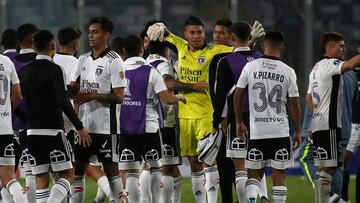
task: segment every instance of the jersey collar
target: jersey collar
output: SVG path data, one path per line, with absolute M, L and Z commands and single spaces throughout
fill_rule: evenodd
M 51 61 L 52 61 L 52 58 L 50 56 L 44 55 L 37 55 L 36 58 L 37 60 L 41 59 L 45 59 Z
M 9 53 L 11 53 L 15 52 L 16 54 L 16 49 L 8 49 L 4 51 L 4 54 Z
M 146 61 L 153 61 L 160 60 L 168 62 L 170 61 L 166 58 L 158 54 L 150 54 L 146 59 Z
M 30 49 L 32 48 L 28 49 L 21 49 L 19 53 L 20 54 L 32 53 L 35 52 L 34 49 Z
M 107 53 L 111 51 L 111 49 L 112 48 L 108 47 L 102 51 L 100 55 L 96 58 L 94 58 L 93 51 L 91 52 L 91 56 L 93 60 L 97 60 L 96 59 L 104 57 Z
M 263 55 L 262 58 L 270 59 L 275 60 L 282 60 L 278 57 L 271 56 L 265 55 Z
M 250 51 L 252 50 L 248 47 L 238 47 L 234 49 L 234 52 L 243 51 Z

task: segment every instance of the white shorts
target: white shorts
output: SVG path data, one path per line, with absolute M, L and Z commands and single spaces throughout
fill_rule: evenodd
M 360 144 L 360 124 L 354 124 L 353 122 L 352 126 L 351 137 L 350 137 L 348 145 L 347 144 L 346 150 L 351 151 L 353 153 L 355 153 L 357 150 Z

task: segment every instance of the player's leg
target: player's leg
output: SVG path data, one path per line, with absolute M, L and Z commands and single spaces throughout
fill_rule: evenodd
M 15 170 L 14 171 L 15 161 L 15 154 L 13 140 L 13 135 L 0 135 L 0 177 L 2 185 L 4 185 L 8 191 L 12 196 L 13 199 L 15 203 L 22 202 L 27 202 L 27 199 L 25 193 L 24 195 L 24 190 L 20 184 L 16 179 Z
M 235 168 L 235 178 L 236 190 L 239 203 L 240 202 L 245 202 L 247 201 L 246 192 L 246 182 L 248 178 L 248 174 L 246 169 L 245 166 L 245 159 L 243 158 L 233 158 L 233 160 Z
M 87 169 L 88 174 L 94 179 L 97 184 L 98 187 L 96 195 L 93 201 L 93 202 L 97 203 L 101 203 L 105 201 L 106 197 L 109 197 L 110 192 L 110 188 L 108 180 L 105 173 L 102 169 L 101 167 L 102 167 L 101 163 L 99 163 L 95 155 L 91 156 L 89 165 Z
M 281 170 L 273 168 L 272 169 L 272 178 L 273 182 L 272 193 L 272 198 L 274 203 L 284 203 L 286 202 L 287 194 L 287 190 L 285 178 L 286 178 L 285 174 L 285 170 Z
M 202 165 L 199 161 L 197 155 L 199 154 L 196 152 L 197 146 L 197 140 L 195 132 L 194 119 L 183 119 L 179 118 L 180 135 L 181 155 L 183 157 L 188 157 L 189 163 L 190 163 L 191 175 L 192 189 L 194 197 L 197 203 L 201 203 L 206 202 L 206 191 L 204 185 L 205 180 Z
M 257 198 L 259 194 L 260 188 L 261 183 L 260 182 L 261 179 L 263 174 L 264 174 L 264 169 L 250 169 L 249 167 L 248 172 L 248 178 L 246 182 L 246 199 L 248 203 L 255 203 Z
M 174 202 L 180 202 L 180 186 L 178 180 L 175 188 L 175 179 L 177 178 L 179 179 L 181 175 L 177 165 L 181 164 L 181 160 L 179 148 L 179 140 L 174 127 L 169 127 L 161 129 L 161 133 L 163 153 L 162 163 L 163 163 L 162 169 L 161 190 L 161 202 L 166 203 L 173 201 Z M 176 195 L 174 193 L 177 188 Z
M 120 176 L 118 158 L 116 152 L 116 148 L 118 140 L 118 136 L 116 134 L 106 135 L 105 134 L 101 135 L 97 134 L 99 142 L 95 145 L 97 153 L 98 160 L 103 164 L 104 171 L 108 179 L 110 189 L 109 200 L 120 203 L 123 197 L 123 191 L 122 180 Z
M 139 178 L 140 190 L 141 197 L 140 198 L 140 202 L 145 203 L 150 202 L 150 168 L 147 162 L 146 164 L 145 161 L 142 161 L 141 168 L 141 173 Z

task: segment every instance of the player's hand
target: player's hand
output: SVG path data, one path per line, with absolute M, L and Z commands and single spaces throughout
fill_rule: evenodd
M 307 132 L 309 139 L 313 140 L 312 130 L 313 129 L 309 128 L 308 127 Z
M 179 98 L 179 99 L 182 103 L 186 104 L 186 100 L 183 94 L 176 94 L 175 96 Z
M 198 92 L 204 92 L 209 86 L 208 82 L 204 81 L 200 81 L 198 82 L 193 84 L 193 89 Z
M 293 136 L 293 142 L 294 140 L 293 145 L 293 149 L 295 149 L 299 148 L 299 147 L 301 143 L 301 134 L 300 132 L 296 133 L 296 131 Z
M 95 94 L 93 93 L 79 93 L 79 94 L 75 96 L 74 100 L 74 104 L 76 105 L 80 105 L 87 102 L 91 101 L 95 99 Z
M 147 31 L 147 35 L 150 40 L 153 41 L 158 41 L 163 42 L 164 40 L 164 35 L 167 30 L 166 26 L 163 23 L 159 22 L 149 26 L 149 27 Z
M 226 135 L 228 127 L 228 120 L 229 119 L 225 118 L 221 121 L 220 126 L 222 131 L 224 135 Z
M 251 41 L 255 41 L 259 38 L 265 35 L 265 31 L 261 23 L 257 21 L 255 21 L 252 27 L 251 36 Z
M 84 147 L 90 147 L 90 143 L 92 142 L 91 137 L 90 137 L 86 128 L 84 128 L 79 131 L 78 132 L 78 144 L 83 146 Z
M 248 131 L 246 127 L 242 121 L 241 123 L 237 123 L 236 125 L 236 129 L 237 137 L 241 140 L 247 140 L 248 136 Z

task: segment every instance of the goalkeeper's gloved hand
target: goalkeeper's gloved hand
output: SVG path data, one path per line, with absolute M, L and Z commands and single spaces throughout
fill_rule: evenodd
M 164 40 L 164 34 L 167 30 L 166 26 L 162 23 L 156 23 L 148 27 L 147 34 L 148 38 L 152 41 L 158 41 L 163 42 Z
M 265 35 L 265 31 L 262 25 L 262 24 L 257 21 L 255 21 L 253 27 L 252 25 L 251 37 L 251 41 L 255 41 L 254 42 L 259 38 Z

